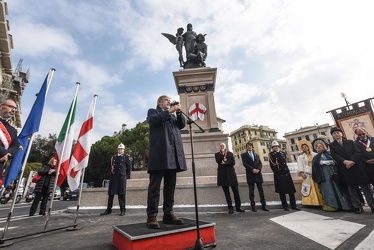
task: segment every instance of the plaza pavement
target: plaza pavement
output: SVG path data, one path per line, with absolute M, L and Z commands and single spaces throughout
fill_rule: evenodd
M 307 208 L 300 206 L 303 210 L 299 211 L 292 210 L 285 212 L 278 203 L 273 203 L 269 205 L 270 212 L 265 212 L 260 209 L 256 212 L 250 212 L 248 204 L 243 206 L 247 212 L 229 215 L 225 206 L 199 207 L 199 221 L 215 222 L 216 249 L 230 250 L 241 249 L 374 249 L 374 215 L 369 208 L 365 206 L 365 213 L 357 215 L 351 212 L 325 212 L 316 208 Z M 122 217 L 118 216 L 119 212 L 116 208 L 111 215 L 103 216 L 98 215 L 104 211 L 105 207 L 81 207 L 77 222 L 79 230 L 74 231 L 60 230 L 52 230 L 73 225 L 75 217 L 75 208 L 71 207 L 68 212 L 52 213 L 48 225 L 47 232 L 35 236 L 19 238 L 17 236 L 33 232 L 43 232 L 46 217 L 38 216 L 28 219 L 11 221 L 11 226 L 8 230 L 6 240 L 13 237 L 17 239 L 6 241 L 6 243 L 13 242 L 12 246 L 6 247 L 6 249 L 39 249 L 65 250 L 70 249 L 86 249 L 93 250 L 116 249 L 111 245 L 113 230 L 112 225 L 119 225 L 141 223 L 145 223 L 145 208 L 139 207 L 127 208 L 126 215 Z M 194 207 L 176 207 L 176 213 L 179 217 L 195 219 Z M 162 212 L 157 219 L 162 220 Z

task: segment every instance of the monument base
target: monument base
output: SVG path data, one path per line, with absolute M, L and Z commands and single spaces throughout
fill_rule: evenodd
M 159 250 L 170 249 L 183 249 L 194 248 L 197 238 L 196 220 L 194 220 L 183 218 L 184 224 L 182 225 L 171 225 L 160 223 L 161 229 L 148 229 L 145 222 L 141 223 L 117 226 L 113 226 L 114 229 L 112 243 L 116 248 L 120 250 L 124 249 L 129 250 L 143 250 L 150 249 L 154 250 L 161 249 Z M 215 228 L 214 230 L 215 223 L 199 221 L 200 237 L 204 245 L 215 246 Z

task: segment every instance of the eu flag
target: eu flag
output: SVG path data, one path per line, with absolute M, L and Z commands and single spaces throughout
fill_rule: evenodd
M 5 177 L 4 186 L 6 187 L 17 178 L 18 174 L 22 167 L 24 158 L 27 151 L 32 134 L 38 131 L 40 124 L 46 95 L 47 91 L 48 79 L 49 73 L 47 75 L 44 82 L 39 92 L 28 117 L 21 132 L 18 137 L 18 142 L 19 140 L 20 145 L 19 149 L 15 155 L 14 155 Z

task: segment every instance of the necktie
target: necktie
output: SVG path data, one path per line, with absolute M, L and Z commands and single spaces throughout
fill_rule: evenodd
M 250 151 L 249 154 L 252 160 L 254 160 L 254 157 L 252 151 Z

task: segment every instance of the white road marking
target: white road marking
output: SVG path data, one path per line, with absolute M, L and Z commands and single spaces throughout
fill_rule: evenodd
M 323 216 L 303 211 L 300 211 L 277 217 L 271 219 L 272 221 L 318 243 L 331 249 L 335 249 L 359 230 L 366 225 L 330 218 L 332 217 Z
M 373 249 L 374 243 L 374 231 L 372 231 L 368 236 L 368 237 L 363 240 L 355 249 L 356 250 L 369 250 Z

